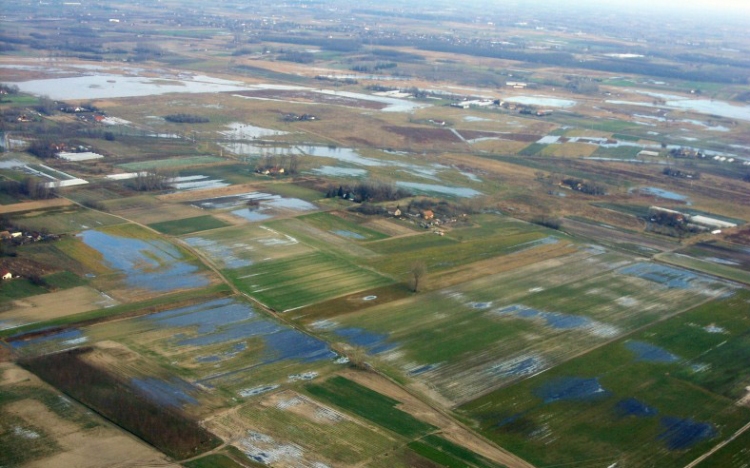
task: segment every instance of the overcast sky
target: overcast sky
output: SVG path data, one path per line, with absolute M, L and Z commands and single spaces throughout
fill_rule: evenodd
M 676 9 L 683 9 L 687 7 L 715 10 L 718 9 L 737 12 L 748 15 L 748 21 L 750 24 L 750 0 L 601 0 L 596 3 L 603 5 L 607 4 L 628 6 L 630 8 L 638 7 L 645 8 Z M 575 0 L 571 0 L 574 4 Z

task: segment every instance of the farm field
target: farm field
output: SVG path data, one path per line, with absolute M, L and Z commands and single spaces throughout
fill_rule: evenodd
M 64 234 L 70 234 L 79 232 L 88 229 L 94 229 L 113 225 L 123 223 L 123 220 L 108 214 L 79 208 L 76 208 L 62 211 L 56 210 L 47 212 L 43 211 L 37 211 L 29 213 L 16 215 L 12 215 L 11 219 L 20 227 L 29 231 L 38 231 L 45 230 L 51 233 Z
M 606 464 L 616 463 L 641 464 L 656 463 L 660 466 L 685 466 L 720 441 L 726 439 L 746 423 L 750 409 L 735 404 L 748 382 L 748 375 L 733 373 L 746 351 L 748 293 L 744 291 L 706 304 L 640 332 L 609 344 L 518 384 L 489 394 L 461 407 L 460 412 L 474 418 L 486 436 L 537 464 L 561 463 L 584 464 L 594 458 Z M 728 359 L 733 350 L 746 350 Z
M 91 284 L 118 300 L 129 302 L 178 290 L 204 287 L 215 283 L 216 279 L 210 277 L 195 259 L 184 250 L 171 244 L 152 233 L 132 224 L 125 224 L 102 230 L 87 230 L 80 233 L 73 241 L 59 244 L 60 250 L 75 259 L 80 259 L 89 273 L 95 275 Z
M 228 224 L 209 215 L 172 221 L 165 221 L 157 223 L 153 223 L 148 226 L 167 235 L 178 236 L 206 230 L 215 229 L 228 226 Z
M 676 8 L 657 8 L 656 2 L 573 2 L 551 9 L 548 1 L 403 4 L 333 0 L 296 4 L 159 0 L 155 2 L 5 2 L 0 47 L 0 467 L 135 466 L 322 468 L 746 468 L 750 461 L 750 74 L 749 7 L 742 2 L 695 0 Z
M 585 249 L 575 254 L 475 280 L 450 288 L 369 308 L 359 312 L 306 322 L 310 329 L 324 334 L 331 340 L 365 348 L 386 368 L 393 368 L 396 375 L 409 376 L 434 388 L 444 397 L 455 402 L 467 401 L 499 385 L 507 384 L 552 367 L 576 355 L 629 332 L 734 290 L 736 286 L 686 271 L 639 261 L 625 255 Z
M 16 466 L 41 467 L 47 466 L 95 468 L 110 463 L 133 467 L 152 465 L 175 467 L 180 466 L 168 460 L 166 456 L 139 440 L 115 427 L 38 379 L 32 374 L 10 363 L 1 363 L 0 368 L 0 391 L 3 397 L 0 403 L 0 413 L 3 423 L 3 430 L 0 436 L 0 449 L 4 462 Z

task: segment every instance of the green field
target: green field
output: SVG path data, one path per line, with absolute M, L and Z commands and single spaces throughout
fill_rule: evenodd
M 737 395 L 750 381 L 746 369 L 740 369 L 747 360 L 747 340 L 750 324 L 745 316 L 748 294 L 744 290 L 729 298 L 709 303 L 556 367 L 549 371 L 507 388 L 491 393 L 461 407 L 460 412 L 475 419 L 486 436 L 535 464 L 542 465 L 561 463 L 580 466 L 589 460 L 595 459 L 606 465 L 617 462 L 638 466 L 649 463 L 662 467 L 683 466 L 745 424 L 750 416 L 750 409 L 734 405 Z
M 372 271 L 347 262 L 337 256 L 321 252 L 314 252 L 297 256 L 283 258 L 273 261 L 261 262 L 251 266 L 224 271 L 226 275 L 244 292 L 275 310 L 283 311 L 300 307 L 333 298 L 337 296 L 390 284 L 393 280 Z
M 100 212 L 74 207 L 75 208 L 61 210 L 57 209 L 46 212 L 35 212 L 29 215 L 19 215 L 11 217 L 12 221 L 25 230 L 36 231 L 44 231 L 57 234 L 68 233 L 74 233 L 89 229 L 93 229 L 123 223 L 122 219 Z
M 621 159 L 635 159 L 637 155 L 641 150 L 641 147 L 625 146 L 610 148 L 600 147 L 591 155 L 594 157 L 606 158 Z
M 518 152 L 518 155 L 523 156 L 531 156 L 535 155 L 543 150 L 548 145 L 537 143 L 533 143 Z
M 373 267 L 395 277 L 405 277 L 415 262 L 423 261 L 430 272 L 444 271 L 474 262 L 534 247 L 549 242 L 554 243 L 556 238 L 546 236 L 542 229 L 530 230 L 529 232 L 507 235 L 502 234 L 480 238 L 472 238 L 460 241 L 447 236 L 439 236 L 429 233 L 419 236 L 412 236 L 368 244 L 368 248 L 382 255 L 372 261 Z
M 713 261 L 688 256 L 683 254 L 675 253 L 665 253 L 657 256 L 659 260 L 670 264 L 702 272 L 746 284 L 750 284 L 750 271 L 746 271 L 742 269 L 728 265 L 717 263 Z
M 227 161 L 225 159 L 213 156 L 189 156 L 177 158 L 163 159 L 126 163 L 117 166 L 127 171 L 142 171 L 160 169 L 168 169 L 218 163 Z
M 168 235 L 179 236 L 196 232 L 219 228 L 228 226 L 230 225 L 210 215 L 206 215 L 192 218 L 149 224 L 149 227 Z
M 451 468 L 471 467 L 482 468 L 494 468 L 499 466 L 490 462 L 482 457 L 463 447 L 455 444 L 437 435 L 429 435 L 419 440 L 409 443 L 408 447 L 416 453 L 425 458 L 437 463 L 441 466 Z
M 375 240 L 384 239 L 388 237 L 387 235 L 360 225 L 352 220 L 326 212 L 321 212 L 299 217 L 298 219 L 302 220 L 322 230 L 333 233 L 346 239 L 361 241 Z
M 349 314 L 337 315 L 332 326 L 329 322 L 307 322 L 312 329 L 319 330 L 332 341 L 344 339 L 352 344 L 361 344 L 377 355 L 384 354 L 383 362 L 398 375 L 408 374 L 424 381 L 451 401 L 465 401 L 496 386 L 509 383 L 547 368 L 623 334 L 732 290 L 729 285 L 707 279 L 688 288 L 665 288 L 659 283 L 625 273 L 624 267 L 643 268 L 649 267 L 621 254 L 595 254 L 582 250 L 575 254 L 467 282 L 449 289 L 403 299 Z
M 709 457 L 697 465 L 697 468 L 747 468 L 747 459 L 750 459 L 750 431 L 745 431 L 744 433 Z
M 306 391 L 313 396 L 343 409 L 400 435 L 411 439 L 428 433 L 434 430 L 433 426 L 420 421 L 408 414 L 395 408 L 399 402 L 360 385 L 343 377 L 337 376 L 331 378 L 320 384 L 313 384 L 306 386 Z

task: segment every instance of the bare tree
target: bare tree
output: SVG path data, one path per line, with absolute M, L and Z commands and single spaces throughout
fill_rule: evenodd
M 413 292 L 419 292 L 419 289 L 422 284 L 425 277 L 427 273 L 427 269 L 426 264 L 422 261 L 419 260 L 412 263 L 409 272 L 409 278 L 410 286 Z

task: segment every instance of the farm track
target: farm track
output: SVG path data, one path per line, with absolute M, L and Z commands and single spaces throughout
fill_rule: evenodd
M 730 437 L 716 445 L 716 446 L 687 465 L 683 468 L 693 468 L 722 448 L 726 445 L 730 443 L 745 432 L 750 430 L 750 422 L 732 434 Z

